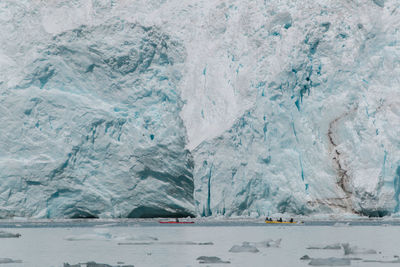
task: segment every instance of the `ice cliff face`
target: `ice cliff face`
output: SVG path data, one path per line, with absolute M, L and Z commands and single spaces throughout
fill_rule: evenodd
M 400 187 L 400 80 L 400 11 L 397 1 L 368 0 L 348 2 L 332 1 L 201 1 L 186 3 L 179 1 L 57 1 L 3 1 L 0 5 L 0 122 L 0 216 L 55 217 L 134 217 L 204 215 L 260 215 L 284 212 L 297 214 L 324 213 L 347 213 L 380 216 L 398 212 Z
M 193 214 L 193 165 L 190 153 L 185 148 L 186 134 L 183 122 L 179 115 L 182 105 L 176 87 L 181 75 L 181 65 L 185 58 L 185 47 L 156 27 L 149 27 L 112 19 L 97 26 L 82 26 L 53 35 L 42 43 L 35 44 L 27 54 L 13 56 L 16 62 L 26 57 L 19 73 L 14 77 L 17 81 L 3 80 L 1 99 L 1 122 L 4 126 L 1 130 L 1 216 L 68 217 L 137 217 L 160 216 L 185 216 Z M 13 48 L 13 43 L 6 46 Z

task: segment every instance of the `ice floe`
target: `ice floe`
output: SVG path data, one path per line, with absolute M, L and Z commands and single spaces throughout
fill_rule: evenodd
M 110 265 L 101 263 L 97 263 L 93 261 L 85 263 L 80 263 L 74 264 L 64 263 L 63 267 L 134 267 L 134 265 Z
M 276 248 L 280 247 L 280 246 L 282 239 L 280 239 L 282 238 L 274 240 L 270 239 L 264 241 L 251 243 L 250 244 L 255 246 L 258 247 L 276 247 Z
M 398 258 L 394 259 L 396 260 L 386 260 L 388 261 L 382 260 L 363 260 L 363 262 L 374 263 L 400 263 L 400 259 Z
M 12 233 L 4 231 L 0 231 L 0 238 L 18 238 L 22 235 L 18 233 Z
M 350 246 L 350 244 L 348 243 L 343 243 L 342 246 L 344 250 L 344 254 L 346 255 L 363 254 L 377 254 L 376 250 L 371 249 L 367 249 L 359 248 L 356 246 Z
M 243 242 L 242 245 L 235 245 L 228 251 L 231 252 L 237 253 L 240 252 L 245 252 L 256 253 L 260 251 L 256 247 L 252 245 L 248 242 Z
M 328 258 L 313 258 L 309 263 L 309 265 L 314 266 L 347 266 L 351 264 L 351 260 L 346 258 L 339 258 L 332 257 Z
M 219 258 L 220 257 L 212 256 L 201 256 L 196 259 L 197 260 L 198 260 L 200 264 L 204 264 L 219 263 L 223 263 L 228 264 L 231 262 L 229 261 L 224 261 Z
M 16 263 L 22 263 L 22 260 L 14 260 L 10 258 L 0 258 L 0 264 Z
M 121 241 L 156 241 L 159 239 L 156 237 L 140 234 L 140 235 L 118 234 L 112 234 L 109 229 L 95 229 L 93 234 L 89 234 L 73 235 L 67 236 L 63 239 L 70 241 L 78 241 L 97 240 L 112 241 L 110 240 Z
M 161 245 L 201 245 L 199 246 L 206 245 L 214 245 L 214 243 L 212 242 L 202 242 L 184 241 L 173 241 L 169 242 L 119 242 L 118 245 L 152 245 L 156 244 Z
M 307 247 L 307 249 L 316 249 L 333 250 L 338 250 L 342 249 L 342 247 L 340 243 L 333 243 L 335 244 L 321 245 L 315 245 Z

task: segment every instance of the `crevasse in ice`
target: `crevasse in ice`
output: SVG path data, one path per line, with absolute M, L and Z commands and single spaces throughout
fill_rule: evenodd
M 48 2 L 7 0 L 0 3 L 0 145 L 0 217 L 122 217 L 240 215 L 261 215 L 277 213 L 307 214 L 314 213 L 351 213 L 363 215 L 380 216 L 398 212 L 400 188 L 400 80 L 400 12 L 395 0 L 331 1 L 200 1 L 116 1 L 110 0 L 70 1 L 60 0 Z

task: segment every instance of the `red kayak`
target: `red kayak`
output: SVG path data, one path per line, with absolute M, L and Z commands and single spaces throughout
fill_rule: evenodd
M 183 222 L 169 221 L 159 221 L 159 223 L 168 224 L 192 224 L 195 223 L 191 221 L 187 222 Z

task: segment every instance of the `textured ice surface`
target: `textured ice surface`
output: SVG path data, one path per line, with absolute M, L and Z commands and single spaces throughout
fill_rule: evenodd
M 400 259 L 397 259 L 393 260 L 365 260 L 362 262 L 373 263 L 400 263 Z
M 22 235 L 18 233 L 13 233 L 4 231 L 0 231 L 0 238 L 18 238 Z
M 179 115 L 183 103 L 179 96 L 177 88 L 186 54 L 184 46 L 155 25 L 148 27 L 114 18 L 97 25 L 82 25 L 54 34 L 46 32 L 46 28 L 51 22 L 46 20 L 46 14 L 60 10 L 56 6 L 25 2 L 18 4 L 14 1 L 1 2 L 0 10 L 12 14 L 9 21 L 0 20 L 1 26 L 9 28 L 6 35 L 1 37 L 1 46 L 8 58 L 16 64 L 13 77 L 6 71 L 2 73 L 0 81 L 0 121 L 3 126 L 0 130 L 1 206 L 0 216 L 89 218 L 96 217 L 120 217 L 187 216 L 194 213 L 193 197 L 192 158 L 186 147 L 186 133 L 183 122 Z M 20 39 L 19 34 L 28 25 L 34 28 L 32 34 Z M 25 52 L 14 51 L 17 46 L 20 50 Z
M 257 247 L 274 247 L 278 248 L 280 246 L 282 239 L 280 238 L 275 240 L 270 239 L 260 242 L 253 243 L 251 244 Z
M 72 241 L 83 241 L 92 240 L 117 241 L 157 241 L 158 239 L 159 238 L 147 235 L 145 235 L 141 234 L 133 236 L 134 235 L 128 235 L 124 234 L 122 235 L 118 235 L 112 234 L 112 233 L 109 229 L 105 229 L 99 228 L 101 229 L 96 229 L 95 228 L 94 233 L 79 235 L 71 235 L 64 237 L 65 240 Z
M 336 244 L 322 245 L 315 245 L 307 247 L 307 249 L 324 249 L 328 250 L 332 249 L 334 250 L 338 250 L 342 249 L 342 245 L 339 243 L 334 243 Z
M 15 260 L 8 258 L 0 258 L 0 264 L 4 264 L 15 263 L 22 263 L 22 260 Z
M 197 215 L 256 216 L 278 213 L 347 213 L 380 216 L 399 212 L 400 180 L 400 144 L 398 140 L 400 125 L 400 30 L 400 11 L 397 0 L 323 1 L 304 0 L 206 1 L 170 1 L 58 0 L 54 1 L 4 0 L 0 4 L 0 124 L 0 217 L 136 217 Z
M 253 245 L 252 245 L 248 242 L 243 242 L 242 245 L 235 245 L 228 251 L 231 252 L 237 253 L 240 252 L 247 252 L 256 253 L 260 251 Z
M 117 244 L 120 245 L 185 245 L 183 246 L 190 245 L 194 245 L 207 246 L 214 245 L 214 243 L 212 242 L 203 242 L 185 241 L 165 241 L 161 242 L 121 242 Z
M 377 251 L 373 249 L 367 249 L 359 248 L 356 246 L 350 246 L 350 244 L 348 243 L 343 243 L 342 245 L 344 250 L 344 254 L 346 255 L 363 254 L 377 254 Z
M 328 258 L 315 258 L 310 260 L 309 265 L 314 266 L 346 266 L 351 265 L 351 260 L 344 258 L 338 258 L 332 257 Z
M 74 264 L 64 263 L 64 265 L 62 266 L 67 267 L 134 267 L 134 265 L 111 265 L 99 263 L 93 262 L 95 261 L 89 261 L 91 262 L 83 263 Z
M 223 263 L 228 264 L 231 262 L 229 261 L 224 261 L 219 258 L 220 257 L 210 256 L 201 256 L 196 259 L 197 260 L 198 260 L 200 264 L 206 264 L 219 263 Z

